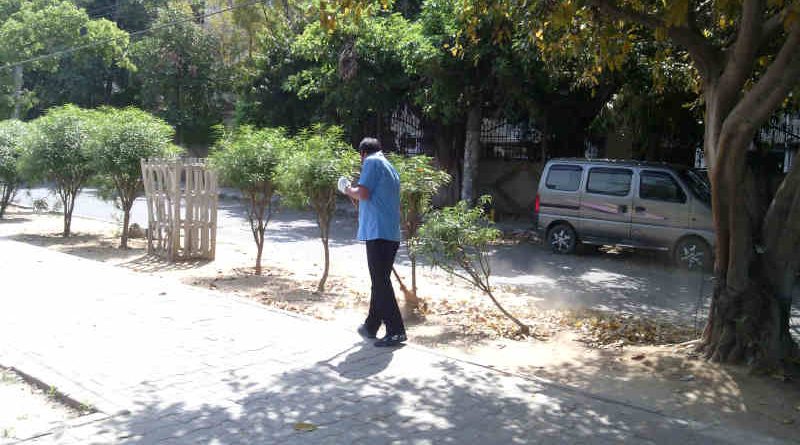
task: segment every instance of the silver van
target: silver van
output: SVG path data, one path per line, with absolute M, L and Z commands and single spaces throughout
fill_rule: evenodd
M 713 264 L 714 239 L 710 199 L 710 186 L 702 173 L 692 169 L 667 164 L 630 161 L 574 159 L 553 159 L 546 164 L 541 177 L 535 202 L 536 227 L 545 244 L 556 253 L 573 253 L 579 243 L 593 245 L 610 245 L 668 251 L 680 267 L 709 269 Z

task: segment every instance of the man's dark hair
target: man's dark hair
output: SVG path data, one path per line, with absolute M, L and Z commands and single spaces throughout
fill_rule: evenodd
M 382 150 L 380 142 L 375 138 L 369 137 L 365 137 L 360 143 L 358 148 L 360 153 L 364 153 L 368 155 Z

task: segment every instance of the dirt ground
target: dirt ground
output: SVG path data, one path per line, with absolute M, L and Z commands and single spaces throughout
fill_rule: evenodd
M 0 367 L 0 423 L 0 445 L 13 443 L 33 436 L 48 430 L 67 420 L 77 417 L 91 409 L 87 406 L 83 411 L 69 407 L 61 401 L 56 388 L 48 389 L 40 388 L 26 380 L 14 370 Z
M 470 287 L 435 270 L 418 269 L 419 293 L 428 306 L 422 314 L 405 312 L 410 341 L 480 364 L 548 381 L 686 419 L 759 431 L 782 439 L 796 440 L 800 431 L 800 387 L 799 380 L 780 375 L 751 375 L 744 367 L 722 366 L 704 361 L 693 352 L 691 340 L 698 336 L 693 328 L 633 317 L 591 311 L 541 310 L 536 301 L 510 285 L 498 289 L 497 296 L 509 310 L 533 328 L 533 336 L 518 338 L 513 327 L 492 306 L 490 300 Z M 363 320 L 368 302 L 368 275 L 354 277 L 350 270 L 361 265 L 334 262 L 325 294 L 315 294 L 317 275 L 309 270 L 321 270 L 323 264 L 298 264 L 296 258 L 266 244 L 263 275 L 253 276 L 255 245 L 218 239 L 216 260 L 171 264 L 146 255 L 144 240 L 132 239 L 130 250 L 118 250 L 118 227 L 107 222 L 75 217 L 72 224 L 75 236 L 61 238 L 62 217 L 54 214 L 37 214 L 21 208 L 11 208 L 5 220 L 0 220 L 0 236 L 37 245 L 145 273 L 174 278 L 185 283 L 258 300 L 267 305 L 331 321 L 353 329 Z M 408 281 L 406 269 L 399 272 Z M 267 230 L 283 230 L 272 226 Z

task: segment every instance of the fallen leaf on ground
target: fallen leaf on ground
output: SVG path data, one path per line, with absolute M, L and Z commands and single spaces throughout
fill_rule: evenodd
M 302 431 L 309 432 L 313 431 L 317 429 L 317 426 L 313 424 L 305 422 L 299 422 L 294 424 L 294 429 L 297 431 Z

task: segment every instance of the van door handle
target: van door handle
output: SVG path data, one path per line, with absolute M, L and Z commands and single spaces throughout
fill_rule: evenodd
M 634 209 L 636 213 L 641 213 L 646 211 L 646 208 L 640 206 L 636 206 Z
M 619 205 L 618 208 L 619 213 L 623 213 L 623 214 L 628 212 L 628 206 L 626 205 Z

